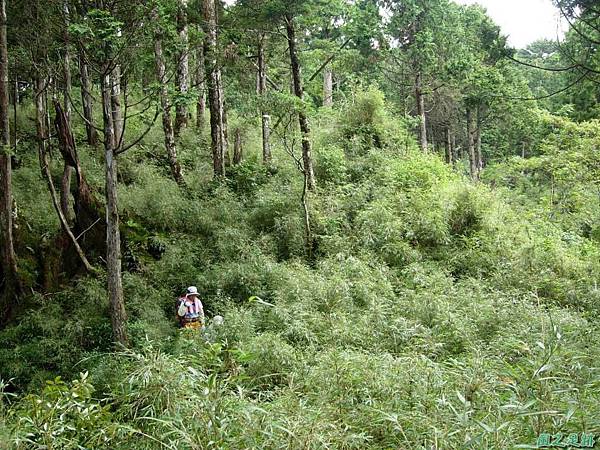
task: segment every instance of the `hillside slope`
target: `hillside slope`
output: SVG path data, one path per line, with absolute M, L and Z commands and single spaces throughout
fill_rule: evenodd
M 104 281 L 87 275 L 65 283 L 58 291 L 30 294 L 16 324 L 0 332 L 0 378 L 9 382 L 0 393 L 0 447 L 29 448 L 31 442 L 51 448 L 300 448 L 507 449 L 519 444 L 534 445 L 540 432 L 598 432 L 600 413 L 598 360 L 599 251 L 597 234 L 579 223 L 599 210 L 591 198 L 577 197 L 580 201 L 568 211 L 542 202 L 551 184 L 530 174 L 537 159 L 487 168 L 489 185 L 472 183 L 437 156 L 420 154 L 404 125 L 387 117 L 380 127 L 349 132 L 344 126 L 345 111 L 337 118 L 321 117 L 316 144 L 318 192 L 310 197 L 314 259 L 306 261 L 301 202 L 302 178 L 280 147 L 275 168 L 267 170 L 257 162 L 257 137 L 251 135 L 247 160 L 222 185 L 208 179 L 210 161 L 192 155 L 208 154 L 206 139 L 186 131 L 181 156 L 190 190 L 184 193 L 169 177 L 159 153 L 161 139 L 158 129 L 121 160 L 120 196 L 126 245 L 124 284 L 133 349 L 113 353 Z M 35 255 L 51 244 L 58 228 L 32 149 L 23 152 L 15 177 L 19 219 L 20 256 L 30 264 L 25 271 L 36 293 L 46 275 Z M 176 331 L 174 316 L 174 299 L 188 284 L 198 285 L 209 316 L 220 314 L 226 319 L 222 327 L 211 326 L 206 335 Z M 102 190 L 101 157 L 95 149 L 81 148 L 89 183 Z M 597 124 L 591 131 L 567 129 L 573 138 L 598 143 Z M 586 182 L 576 170 L 563 176 L 564 195 L 578 195 L 568 177 Z M 547 155 L 559 148 L 556 140 L 568 125 L 563 123 L 547 140 Z M 587 163 L 579 169 L 595 177 Z M 373 133 L 378 133 L 379 148 L 373 145 Z M 590 148 L 579 140 L 572 145 Z

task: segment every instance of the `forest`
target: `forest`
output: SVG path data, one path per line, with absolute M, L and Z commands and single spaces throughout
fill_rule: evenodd
M 425 449 L 593 448 L 600 437 L 600 135 L 600 4 L 595 0 L 550 0 L 565 25 L 565 35 L 516 48 L 484 7 L 439 0 L 0 0 L 0 449 Z M 187 302 L 188 296 L 201 302 L 204 319 Z

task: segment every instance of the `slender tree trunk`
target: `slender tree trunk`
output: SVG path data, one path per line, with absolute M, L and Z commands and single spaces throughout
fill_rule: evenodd
M 324 74 L 323 87 L 323 107 L 333 107 L 333 73 L 330 67 L 326 66 L 323 73 Z
M 454 168 L 456 165 L 457 160 L 456 147 L 456 141 L 455 143 L 456 138 L 455 135 L 449 127 L 448 146 L 449 144 L 451 163 Z
M 114 140 L 114 149 L 118 149 L 122 145 L 123 127 L 123 121 L 121 103 L 121 70 L 120 65 L 116 64 L 111 75 L 111 103 Z
M 70 40 L 67 28 L 69 25 L 69 9 L 68 2 L 64 1 L 63 6 L 64 20 L 65 18 L 64 45 L 65 45 L 63 57 L 63 76 L 64 80 L 63 91 L 63 103 L 64 111 L 69 127 L 71 120 L 71 94 L 72 88 L 71 65 Z M 66 219 L 68 223 L 71 219 L 69 203 L 72 169 L 68 164 L 64 164 L 63 175 L 61 183 L 60 200 L 60 204 L 63 215 Z
M 456 163 L 461 157 L 459 153 L 459 149 L 457 148 L 456 141 L 456 134 L 452 132 L 452 145 L 451 143 L 454 166 Z
M 242 140 L 241 131 L 239 127 L 235 129 L 234 152 L 234 156 L 233 161 L 234 165 L 237 165 L 241 163 L 243 156 Z
M 177 54 L 177 63 L 176 80 L 178 93 L 182 96 L 187 95 L 189 88 L 189 59 L 188 54 L 189 50 L 188 41 L 187 0 L 178 0 L 177 24 L 177 28 L 179 39 L 180 50 Z M 181 129 L 187 127 L 189 115 L 188 108 L 186 102 L 181 99 L 176 104 L 176 108 L 175 127 L 174 132 L 176 137 L 179 136 Z
M 17 148 L 18 140 L 18 118 L 17 111 L 18 113 L 19 95 L 19 88 L 18 79 L 16 79 L 14 83 L 13 111 L 14 133 L 13 132 L 14 143 L 14 147 L 15 153 Z
M 221 177 L 225 176 L 225 156 L 227 152 L 227 144 L 225 128 L 224 103 L 222 95 L 221 78 L 221 71 L 218 65 L 217 50 L 217 25 L 218 21 L 215 0 L 202 0 L 202 6 L 205 25 L 205 31 L 204 52 L 206 60 L 206 73 L 210 114 L 211 136 L 211 146 L 213 158 L 213 167 L 215 177 Z
M 467 127 L 468 149 L 470 168 L 470 175 L 473 180 L 478 180 L 478 175 L 476 155 L 475 144 L 476 120 L 472 111 L 471 107 L 467 107 Z
M 452 164 L 454 163 L 453 158 L 452 149 L 451 132 L 449 127 L 446 127 L 445 132 L 445 151 L 446 163 L 448 164 Z
M 154 47 L 156 74 L 160 87 L 160 99 L 162 111 L 162 122 L 165 140 L 165 147 L 169 160 L 172 175 L 174 179 L 179 185 L 184 186 L 185 184 L 182 174 L 181 167 L 177 159 L 175 137 L 171 116 L 171 106 L 168 93 L 168 89 L 166 79 L 166 73 L 165 62 L 163 54 L 161 36 L 156 32 L 154 39 Z
M 476 144 L 475 148 L 476 150 L 476 160 L 478 176 L 483 168 L 482 150 L 481 147 L 482 142 L 481 141 L 481 130 L 478 126 L 476 129 L 476 140 L 475 138 Z
M 482 145 L 481 131 L 482 127 L 482 116 L 481 109 L 479 106 L 477 109 L 476 136 L 476 153 L 477 173 L 479 178 L 481 172 L 483 168 Z
M 222 78 L 221 76 L 220 87 L 220 96 L 222 104 L 222 120 L 221 135 L 221 139 L 223 143 L 223 147 L 225 167 L 230 167 L 232 162 L 230 153 L 229 148 L 230 150 L 228 135 L 228 125 L 227 106 L 225 102 L 224 91 L 222 83 Z
M 297 53 L 295 33 L 295 28 L 293 18 L 290 14 L 286 14 L 285 18 L 289 51 L 294 93 L 299 99 L 303 100 L 303 90 L 300 72 L 300 65 Z M 312 162 L 310 135 L 310 129 L 308 119 L 304 112 L 301 109 L 298 113 L 300 130 L 302 135 L 302 152 L 304 169 L 306 172 L 308 190 L 314 190 L 316 186 Z
M 13 217 L 12 210 L 13 206 L 12 185 L 12 171 L 10 149 L 8 73 L 7 27 L 6 6 L 6 0 L 0 0 L 0 143 L 0 238 L 1 274 L 4 278 L 3 289 L 0 295 L 0 326 L 8 322 L 12 317 L 17 302 L 17 298 L 20 293 L 20 285 L 18 276 L 16 255 L 14 249 L 13 226 Z
M 117 162 L 115 150 L 115 133 L 113 125 L 114 111 L 112 82 L 115 78 L 111 76 L 110 65 L 105 63 L 102 68 L 101 85 L 104 131 L 105 164 L 106 172 L 106 184 L 105 188 L 106 198 L 106 216 L 107 234 L 106 238 L 107 250 L 107 285 L 110 307 L 110 313 L 114 339 L 119 344 L 128 345 L 126 326 L 127 317 L 124 302 L 124 296 L 122 284 L 120 236 L 117 189 Z
M 308 173 L 303 169 L 303 187 L 301 199 L 302 206 L 303 210 L 303 214 L 305 233 L 305 248 L 308 261 L 312 261 L 313 257 L 313 241 L 312 237 L 310 216 L 309 201 L 309 192 L 308 188 L 309 178 Z
M 204 128 L 206 109 L 206 85 L 205 80 L 206 74 L 205 67 L 204 50 L 203 45 L 200 45 L 197 50 L 196 55 L 196 84 L 198 91 L 198 96 L 196 106 L 196 126 L 200 131 Z
M 261 96 L 266 93 L 266 69 L 265 46 L 265 36 L 262 32 L 258 37 L 257 46 L 258 53 L 257 62 L 257 82 L 256 91 L 257 95 Z
M 69 34 L 67 30 L 70 23 L 70 15 L 68 2 L 64 0 L 63 7 L 63 11 L 65 23 L 64 38 L 63 69 L 63 97 L 64 111 L 69 122 L 71 121 L 71 103 L 70 99 L 72 87 L 71 64 L 70 39 Z
M 96 130 L 93 125 L 93 111 L 92 84 L 89 75 L 89 71 L 87 63 L 84 58 L 83 54 L 80 53 L 79 58 L 79 65 L 81 84 L 81 93 L 83 109 L 83 116 L 85 120 L 85 124 L 87 137 L 87 141 L 90 146 L 96 146 L 98 142 L 98 135 Z
M 420 72 L 418 72 L 415 81 L 415 96 L 417 108 L 417 114 L 420 120 L 419 136 L 419 140 L 420 148 L 423 152 L 427 152 L 428 143 L 427 134 L 427 125 L 425 109 L 424 96 L 422 89 L 422 76 Z
M 258 41 L 258 62 L 257 85 L 257 95 L 265 97 L 267 86 L 266 58 L 265 57 L 265 34 L 260 34 Z M 270 120 L 269 116 L 264 109 L 265 108 L 261 106 L 262 138 L 263 163 L 267 165 L 271 163 L 270 135 L 269 120 Z
M 272 158 L 270 144 L 270 116 L 267 114 L 262 114 L 262 136 L 263 158 L 263 163 L 267 165 L 271 163 Z

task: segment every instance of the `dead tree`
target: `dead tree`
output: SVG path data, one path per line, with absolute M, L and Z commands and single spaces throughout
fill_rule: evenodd
M 44 96 L 47 87 L 45 78 L 38 73 L 36 81 L 36 92 L 35 96 L 36 112 L 36 125 L 38 144 L 38 153 L 40 166 L 43 176 L 46 181 L 51 197 L 53 205 L 58 216 L 61 227 L 75 250 L 87 272 L 94 272 L 94 269 L 88 261 L 82 249 L 78 243 L 70 228 L 66 217 L 63 212 L 51 175 L 47 150 L 47 144 L 49 137 L 46 125 L 47 112 L 45 107 Z M 62 130 L 68 129 L 67 116 L 60 106 L 60 104 L 55 98 L 54 103 L 60 114 L 58 121 L 63 122 Z M 65 158 L 65 167 L 74 168 L 69 164 Z M 69 139 L 73 142 L 72 134 Z M 64 139 L 60 140 L 64 143 Z
M 98 231 L 93 234 L 97 237 L 94 239 L 86 239 L 87 232 L 89 232 L 91 227 L 96 225 L 103 214 L 101 204 L 94 196 L 89 185 L 86 180 L 80 164 L 75 142 L 71 128 L 60 102 L 55 100 L 53 103 L 55 111 L 55 119 L 54 124 L 58 142 L 58 147 L 65 165 L 69 167 L 74 171 L 76 180 L 76 188 L 73 192 L 75 211 L 75 222 L 74 231 L 81 235 L 82 245 L 102 253 L 105 251 L 105 243 L 102 237 L 103 232 L 102 227 L 98 227 Z

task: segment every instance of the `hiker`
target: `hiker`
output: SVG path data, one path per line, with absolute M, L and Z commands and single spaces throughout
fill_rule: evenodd
M 213 343 L 217 342 L 219 333 L 219 327 L 223 326 L 224 320 L 222 316 L 216 315 L 211 320 L 207 319 L 205 326 L 203 329 L 203 335 L 206 342 Z
M 177 312 L 179 319 L 181 328 L 200 329 L 204 327 L 205 317 L 202 304 L 199 298 L 198 290 L 195 286 L 191 286 L 186 289 L 186 294 L 179 298 L 178 301 L 179 302 Z

